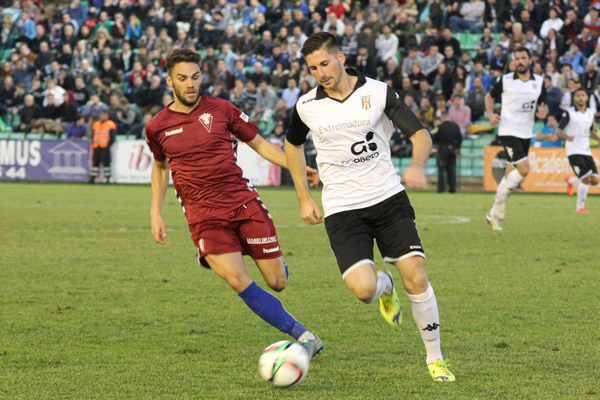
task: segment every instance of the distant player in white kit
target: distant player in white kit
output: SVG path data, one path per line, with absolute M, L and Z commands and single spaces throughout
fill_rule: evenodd
M 563 112 L 559 124 L 556 134 L 560 138 L 565 139 L 565 145 L 568 158 L 571 166 L 577 177 L 566 177 L 568 194 L 573 195 L 573 186 L 577 186 L 577 200 L 576 213 L 589 213 L 585 208 L 585 203 L 589 188 L 591 186 L 597 185 L 600 181 L 597 168 L 591 154 L 590 141 L 590 137 L 600 140 L 595 131 L 594 111 L 589 106 L 589 95 L 584 89 L 580 88 L 573 93 L 573 100 L 574 106 Z
M 516 72 L 503 75 L 485 97 L 485 106 L 492 125 L 499 124 L 498 136 L 507 154 L 508 160 L 505 176 L 499 184 L 494 205 L 485 218 L 492 226 L 493 230 L 501 230 L 500 221 L 504 219 L 506 202 L 511 193 L 525 178 L 530 171 L 530 166 L 528 160 L 528 151 L 533 132 L 535 118 L 546 118 L 548 111 L 546 100 L 546 92 L 543 77 L 530 72 L 530 67 L 532 63 L 530 51 L 526 48 L 520 47 L 514 51 L 514 59 L 516 67 Z M 502 94 L 502 107 L 501 116 L 493 112 L 494 99 Z
M 354 69 L 344 69 L 345 58 L 335 37 L 327 31 L 311 35 L 301 49 L 311 72 L 319 83 L 318 87 L 299 98 L 294 108 L 285 146 L 287 163 L 295 183 L 302 217 L 310 226 L 322 222 L 321 212 L 309 193 L 306 177 L 299 172 L 305 168 L 304 144 L 310 131 L 317 151 L 317 160 L 324 187 L 322 200 L 325 213 L 325 227 L 345 283 L 356 298 L 366 303 L 379 301 L 381 314 L 390 325 L 396 326 L 401 323 L 401 309 L 391 274 L 386 271 L 375 272 L 372 241 L 375 239 L 384 261 L 394 264 L 399 271 L 412 306 L 413 316 L 427 350 L 426 360 L 430 374 L 435 381 L 453 382 L 456 378 L 447 368 L 441 353 L 439 316 L 436 298 L 427 276 L 424 263 L 425 254 L 414 222 L 415 214 L 400 179 L 393 168 L 389 143 L 393 130 L 392 122 L 413 141 L 412 165 L 405 170 L 404 180 L 409 186 L 426 187 L 425 164 L 430 155 L 431 136 L 396 92 L 384 83 L 367 78 Z

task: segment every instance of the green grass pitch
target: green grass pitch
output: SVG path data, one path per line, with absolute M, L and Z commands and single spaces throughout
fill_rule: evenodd
M 587 215 L 574 214 L 575 198 L 564 195 L 515 194 L 509 201 L 503 232 L 493 232 L 483 218 L 493 202 L 493 194 L 440 194 L 409 191 L 427 256 L 426 265 L 440 308 L 443 352 L 458 380 L 452 384 L 434 383 L 425 366 L 425 351 L 405 294 L 399 293 L 404 309 L 404 325 L 394 330 L 381 318 L 376 304 L 365 305 L 354 299 L 342 281 L 323 226 L 307 227 L 300 218 L 294 192 L 288 188 L 259 190 L 275 221 L 284 254 L 290 268 L 289 286 L 278 296 L 292 315 L 325 340 L 325 354 L 315 357 L 306 380 L 295 389 L 274 389 L 260 379 L 257 366 L 262 348 L 287 337 L 252 314 L 230 288 L 214 274 L 198 265 L 185 220 L 171 188 L 162 213 L 169 230 L 166 247 L 154 243 L 149 228 L 149 186 L 102 186 L 0 183 L 0 399 L 517 399 L 587 399 L 600 397 L 600 313 L 599 198 L 590 195 Z M 250 259 L 248 268 L 261 287 L 267 287 Z M 376 266 L 384 266 L 377 254 Z

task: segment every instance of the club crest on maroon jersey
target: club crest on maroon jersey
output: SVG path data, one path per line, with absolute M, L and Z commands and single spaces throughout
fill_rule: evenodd
M 199 116 L 199 120 L 202 124 L 207 130 L 210 133 L 212 125 L 213 117 L 212 115 L 208 113 L 205 113 Z

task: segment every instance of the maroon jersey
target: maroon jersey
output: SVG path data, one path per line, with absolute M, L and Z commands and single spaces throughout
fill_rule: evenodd
M 213 215 L 227 212 L 237 208 L 258 197 L 258 193 L 247 179 L 243 178 L 241 168 L 236 164 L 237 154 L 237 139 L 244 142 L 250 141 L 256 137 L 258 130 L 257 126 L 249 120 L 248 116 L 229 102 L 218 98 L 202 95 L 198 105 L 188 114 L 172 111 L 167 107 L 157 114 L 146 126 L 146 138 L 155 160 L 161 162 L 168 158 L 168 165 L 171 171 L 175 188 L 184 208 L 188 224 L 198 223 Z

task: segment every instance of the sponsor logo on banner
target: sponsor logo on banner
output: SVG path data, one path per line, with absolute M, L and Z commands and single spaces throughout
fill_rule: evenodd
M 521 183 L 522 189 L 526 192 L 545 192 L 562 193 L 566 191 L 567 185 L 565 181 L 565 176 L 573 176 L 576 174 L 570 164 L 564 147 L 558 147 L 554 148 L 530 148 L 528 156 L 528 160 L 530 165 L 530 172 L 525 180 Z M 502 147 L 495 146 L 484 147 L 484 189 L 488 191 L 496 191 L 499 183 L 503 177 L 506 164 L 506 153 Z M 592 148 L 592 157 L 597 167 L 600 163 L 600 149 Z M 596 187 L 590 187 L 590 193 L 600 193 L 600 188 Z
M 84 140 L 77 141 L 43 140 L 0 140 L 0 179 L 14 180 L 77 181 L 86 181 L 89 162 L 89 142 Z
M 117 183 L 151 183 L 151 174 L 154 162 L 154 158 L 148 146 L 144 140 L 132 140 L 130 141 L 118 141 L 113 145 L 112 152 L 111 172 L 113 181 Z

